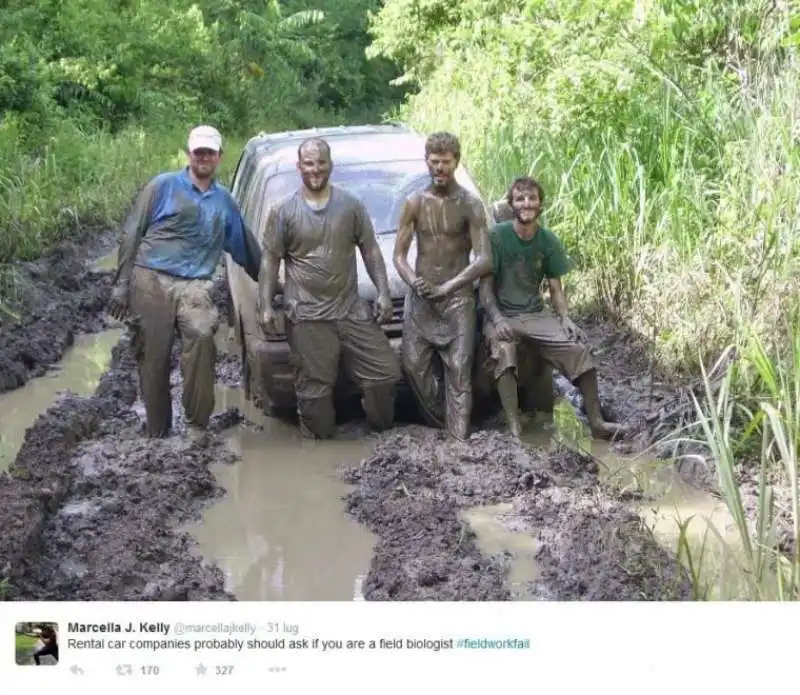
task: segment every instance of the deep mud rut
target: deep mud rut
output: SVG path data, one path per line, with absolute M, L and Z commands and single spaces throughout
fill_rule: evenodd
M 480 431 L 464 443 L 449 442 L 442 434 L 411 427 L 382 439 L 372 457 L 346 475 L 349 481 L 359 486 L 347 499 L 348 511 L 381 537 L 364 590 L 366 599 L 423 600 L 507 600 L 513 597 L 504 581 L 508 568 L 503 558 L 484 558 L 475 542 L 475 535 L 459 513 L 482 505 L 511 504 L 501 521 L 510 531 L 533 534 L 539 546 L 535 559 L 539 567 L 538 577 L 530 582 L 526 592 L 532 598 L 562 600 L 661 600 L 690 598 L 691 587 L 684 573 L 644 526 L 639 517 L 601 488 L 593 460 L 572 451 L 552 452 L 518 442 L 502 432 Z
M 366 599 L 508 600 L 513 598 L 626 600 L 686 599 L 691 595 L 686 575 L 620 497 L 614 497 L 600 484 L 594 460 L 570 451 L 550 451 L 514 441 L 501 431 L 481 429 L 465 444 L 446 441 L 442 433 L 416 426 L 401 426 L 377 439 L 374 454 L 343 476 L 355 486 L 342 507 L 380 538 L 363 591 Z M 201 561 L 194 539 L 180 528 L 199 519 L 203 508 L 223 494 L 208 466 L 236 461 L 219 434 L 242 420 L 235 409 L 216 416 L 206 437 L 188 436 L 182 420 L 178 371 L 172 371 L 176 435 L 157 442 L 144 438 L 134 363 L 123 337 L 93 397 L 65 396 L 34 423 L 8 473 L 0 481 L 0 579 L 9 579 L 7 598 L 18 600 L 231 600 L 221 571 Z M 109 325 L 102 312 L 110 288 L 110 273 L 86 270 L 86 249 L 68 246 L 24 270 L 28 293 L 23 326 L 0 325 L 0 391 L 14 389 L 58 361 L 77 333 L 101 330 Z M 611 415 L 630 421 L 670 393 L 671 384 L 651 385 L 635 345 L 600 324 L 586 325 L 602 366 L 601 390 Z M 499 502 L 507 505 L 500 521 L 511 531 L 535 537 L 538 573 L 520 596 L 508 588 L 509 557 L 483 555 L 462 512 Z M 221 353 L 216 369 L 219 382 L 238 385 L 240 370 L 237 358 Z M 223 324 L 226 294 L 221 284 L 217 298 Z
M 15 276 L 16 282 L 14 308 L 20 316 L 20 322 L 13 322 L 0 311 L 0 393 L 19 388 L 32 378 L 43 375 L 53 364 L 59 361 L 79 333 L 94 333 L 109 326 L 103 310 L 110 291 L 111 273 L 92 272 L 86 265 L 87 254 L 84 248 L 67 242 L 36 262 L 21 264 Z

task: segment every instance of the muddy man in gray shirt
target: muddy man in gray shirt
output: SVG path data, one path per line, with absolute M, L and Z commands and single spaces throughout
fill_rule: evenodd
M 424 417 L 433 427 L 446 428 L 451 436 L 462 440 L 467 438 L 472 407 L 472 373 L 475 347 L 476 313 L 475 281 L 493 270 L 487 227 L 487 218 L 482 201 L 458 184 L 454 176 L 460 160 L 460 143 L 456 136 L 443 132 L 433 134 L 427 138 L 425 156 L 431 179 L 430 186 L 407 199 L 402 212 L 394 253 L 394 263 L 400 275 L 412 290 L 406 301 L 402 349 L 403 368 Z M 411 243 L 415 237 L 417 242 L 416 264 L 412 271 L 407 259 Z M 443 366 L 443 384 L 435 369 L 434 359 L 438 353 Z M 476 257 L 469 261 L 472 251 Z
M 284 306 L 286 314 L 287 338 L 295 367 L 295 386 L 302 434 L 307 437 L 328 438 L 335 433 L 333 390 L 338 376 L 340 363 L 363 393 L 362 403 L 369 422 L 376 429 L 386 429 L 394 423 L 395 387 L 401 376 L 399 364 L 387 337 L 378 323 L 391 319 L 392 307 L 385 264 L 366 208 L 355 196 L 328 183 L 333 166 L 329 144 L 320 138 L 312 138 L 299 145 L 297 167 L 303 183 L 297 191 L 270 209 L 264 235 L 264 253 L 259 279 L 259 314 L 263 330 L 275 329 L 276 311 L 273 307 L 281 259 L 285 264 Z M 378 292 L 374 312 L 359 294 L 355 249 L 360 251 L 366 268 Z

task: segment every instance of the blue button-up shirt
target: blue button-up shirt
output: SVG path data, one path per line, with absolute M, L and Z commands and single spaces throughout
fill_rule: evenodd
M 227 189 L 215 181 L 205 192 L 197 188 L 191 180 L 187 169 L 161 174 L 152 179 L 139 196 L 125 224 L 125 231 L 120 253 L 120 267 L 117 278 L 129 279 L 133 264 L 182 278 L 193 279 L 208 279 L 212 277 L 224 252 L 228 252 L 236 263 L 242 266 L 253 279 L 257 281 L 261 255 L 258 244 L 246 226 L 237 204 Z

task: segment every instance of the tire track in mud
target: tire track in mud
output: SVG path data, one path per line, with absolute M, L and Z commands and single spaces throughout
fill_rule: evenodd
M 37 261 L 13 265 L 15 309 L 21 319 L 16 323 L 0 312 L 0 394 L 21 387 L 31 379 L 45 374 L 51 366 L 61 360 L 72 345 L 77 334 L 98 332 L 110 326 L 103 312 L 111 287 L 111 272 L 91 271 L 86 265 L 87 247 L 65 242 Z
M 125 337 L 113 351 L 111 364 L 92 397 L 66 396 L 36 420 L 0 488 L 0 578 L 9 578 L 11 600 L 235 600 L 224 588 L 223 572 L 200 561 L 195 540 L 178 528 L 199 518 L 200 510 L 223 494 L 208 465 L 237 459 L 214 434 L 242 419 L 236 411 L 215 417 L 209 435 L 196 441 L 184 436 L 181 407 L 175 402 L 176 435 L 161 441 L 147 440 L 143 435 L 134 363 Z M 541 544 L 537 559 L 541 571 L 530 595 L 545 599 L 664 599 L 688 597 L 688 584 L 669 555 L 659 547 L 632 512 L 602 491 L 588 461 L 573 454 L 556 455 L 519 444 L 500 432 L 479 431 L 465 445 L 448 441 L 442 432 L 408 425 L 379 438 L 374 454 L 344 477 L 357 488 L 345 499 L 347 511 L 380 537 L 364 589 L 367 600 L 510 600 L 505 579 L 509 563 L 501 556 L 483 556 L 460 512 L 479 505 L 510 502 L 513 510 L 505 516 L 509 527 L 536 535 Z M 101 330 L 109 325 L 102 312 L 110 287 L 110 273 L 87 271 L 85 248 L 68 245 L 28 269 L 29 311 L 22 326 L 0 326 L 0 382 L 14 389 L 60 359 L 76 333 Z M 238 359 L 222 354 L 217 362 L 218 379 L 235 383 L 240 373 Z M 630 390 L 610 395 L 616 409 L 636 411 Z M 53 347 L 33 360 L 24 348 L 44 343 Z M 224 327 L 225 285 L 217 287 L 216 298 Z M 173 369 L 173 400 L 179 396 L 179 374 Z
M 155 442 L 143 436 L 141 419 L 135 407 L 137 396 L 135 368 L 126 337 L 113 350 L 111 366 L 92 397 L 66 396 L 36 420 L 0 488 L 0 575 L 9 579 L 11 600 L 230 600 L 221 571 L 200 562 L 193 539 L 178 528 L 197 519 L 204 506 L 223 494 L 208 466 L 212 463 L 233 462 L 236 458 L 212 435 L 239 420 L 235 413 L 224 413 L 213 418 L 209 436 L 194 440 L 179 434 Z
M 149 440 L 143 436 L 135 363 L 125 336 L 113 350 L 111 363 L 92 397 L 64 395 L 32 424 L 14 462 L 0 480 L 0 579 L 9 579 L 8 600 L 234 600 L 224 589 L 223 572 L 200 562 L 193 537 L 179 530 L 183 524 L 197 520 L 204 506 L 223 494 L 208 466 L 212 463 L 235 462 L 235 457 L 214 434 L 241 420 L 236 411 L 215 415 L 206 437 L 186 438 L 179 405 L 176 409 L 176 435 L 160 441 Z M 61 358 L 77 333 L 101 331 L 111 325 L 102 312 L 110 289 L 111 273 L 88 270 L 86 248 L 67 244 L 39 262 L 22 266 L 21 280 L 28 293 L 22 305 L 29 308 L 20 325 L 0 325 L 0 390 L 10 390 L 43 373 Z M 178 344 L 173 352 L 173 367 L 177 366 Z M 43 344 L 51 348 L 31 356 Z M 219 303 L 225 302 L 225 293 L 217 292 Z
M 684 570 L 643 525 L 639 517 L 600 486 L 593 460 L 574 452 L 553 453 L 521 443 L 501 432 L 479 431 L 463 443 L 447 441 L 443 434 L 419 428 L 405 428 L 382 439 L 369 459 L 346 473 L 347 481 L 359 487 L 346 498 L 348 511 L 380 537 L 364 588 L 367 600 L 508 600 L 512 597 L 504 581 L 508 565 L 502 557 L 485 558 L 478 548 L 475 535 L 460 517 L 460 512 L 479 506 L 509 503 L 513 506 L 502 521 L 511 531 L 533 534 L 540 545 L 535 558 L 541 572 L 529 587 L 530 598 L 557 600 L 683 600 L 691 597 L 691 585 Z

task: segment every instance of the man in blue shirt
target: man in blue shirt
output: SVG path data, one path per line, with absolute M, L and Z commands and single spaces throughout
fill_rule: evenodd
M 133 313 L 132 345 L 138 362 L 141 392 L 146 411 L 149 437 L 166 437 L 173 423 L 170 393 L 170 355 L 176 328 L 182 339 L 181 369 L 183 381 L 183 406 L 189 423 L 204 428 L 213 412 L 216 350 L 214 335 L 219 324 L 219 316 L 211 295 L 215 272 L 225 251 L 257 282 L 261 258 L 258 243 L 247 228 L 236 203 L 228 191 L 214 179 L 222 154 L 221 135 L 211 126 L 199 126 L 190 132 L 187 149 L 189 164 L 184 170 L 159 174 L 153 178 L 139 195 L 124 225 L 109 313 L 119 321 Z

